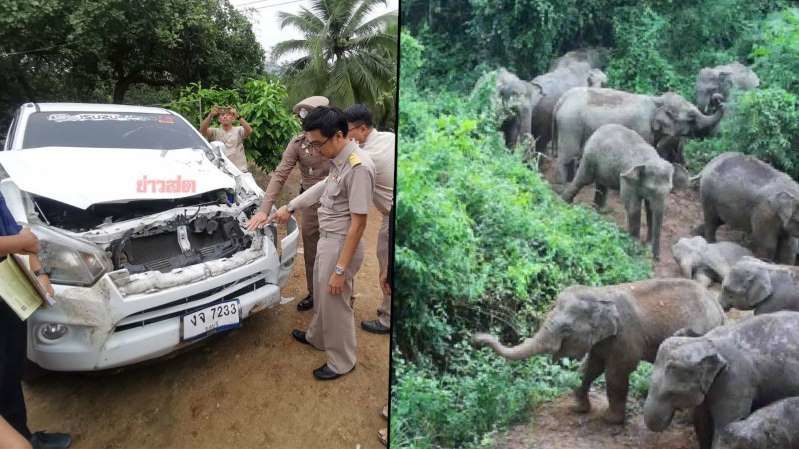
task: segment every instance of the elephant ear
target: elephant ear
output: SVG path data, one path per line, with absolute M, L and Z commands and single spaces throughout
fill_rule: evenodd
M 597 343 L 607 338 L 618 335 L 620 327 L 620 318 L 616 304 L 616 300 L 612 297 L 607 297 L 603 298 L 592 298 L 591 325 L 593 332 L 590 338 L 592 346 Z
M 726 366 L 727 362 L 714 346 L 709 340 L 699 341 L 700 347 L 696 354 L 696 358 L 691 361 L 697 368 L 697 379 L 700 389 L 703 394 L 707 394 L 717 376 Z
M 796 210 L 796 206 L 797 198 L 792 194 L 783 191 L 778 193 L 776 196 L 776 210 L 784 226 L 788 226 L 794 213 Z
M 641 164 L 633 167 L 628 170 L 621 175 L 623 179 L 635 184 L 639 183 L 643 177 L 645 172 L 645 165 Z
M 750 307 L 754 307 L 761 303 L 769 297 L 773 293 L 773 289 L 769 274 L 765 269 L 758 268 L 747 276 L 747 282 L 749 286 L 747 290 L 746 297 L 747 302 Z
M 657 107 L 650 124 L 652 130 L 656 136 L 663 135 L 674 136 L 674 120 L 671 115 L 666 104 Z

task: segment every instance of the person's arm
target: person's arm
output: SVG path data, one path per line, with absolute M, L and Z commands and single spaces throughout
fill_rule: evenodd
M 200 133 L 207 139 L 211 139 L 212 136 L 209 133 L 209 127 L 211 122 L 214 117 L 218 115 L 218 110 L 217 106 L 214 106 L 205 118 L 201 123 L 200 128 Z
M 0 255 L 5 256 L 13 253 L 24 254 L 35 254 L 39 252 L 39 242 L 37 237 L 27 228 L 23 228 L 17 235 L 0 236 Z
M 44 289 L 50 296 L 54 295 L 54 290 L 50 281 L 48 274 L 44 273 L 37 276 L 40 283 L 44 288 Z M 29 267 L 32 272 L 40 271 L 43 267 L 37 255 L 31 254 L 29 257 Z
M 326 180 L 318 182 L 298 196 L 291 200 L 288 204 L 283 206 L 268 218 L 267 222 L 274 220 L 282 224 L 287 222 L 294 210 L 301 208 L 306 208 L 311 206 L 318 202 L 323 194 L 325 189 Z
M 262 226 L 267 223 L 272 207 L 288 177 L 299 160 L 299 145 L 292 141 L 286 148 L 282 156 L 281 161 L 272 173 L 261 204 L 259 208 L 246 225 L 248 230 L 253 230 Z
M 346 270 L 357 248 L 367 224 L 367 214 L 358 214 L 352 213 L 350 226 L 348 230 L 344 244 L 337 261 L 336 266 Z M 334 295 L 341 294 L 343 287 L 345 278 L 344 274 L 339 275 L 334 272 L 331 275 L 329 282 L 330 293 Z
M 249 137 L 252 132 L 252 128 L 250 124 L 244 119 L 244 117 L 239 115 L 237 111 L 233 109 L 234 114 L 239 117 L 238 118 L 239 122 L 242 127 L 244 131 L 243 139 L 245 139 Z

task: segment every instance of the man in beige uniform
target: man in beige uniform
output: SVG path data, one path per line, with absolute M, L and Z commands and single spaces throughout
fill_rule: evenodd
M 382 289 L 383 280 L 388 266 L 389 246 L 389 219 L 393 201 L 395 162 L 395 135 L 390 132 L 382 132 L 372 128 L 372 114 L 364 104 L 356 104 L 347 109 L 344 113 L 348 124 L 349 131 L 348 135 L 359 143 L 362 149 L 369 154 L 375 165 L 375 180 L 374 205 L 383 216 L 382 224 L 378 236 L 377 255 L 380 272 L 378 282 Z M 384 293 L 382 303 L 377 312 L 378 320 L 361 321 L 361 327 L 366 331 L 379 334 L 386 334 L 390 332 L 391 293 Z
M 318 380 L 330 380 L 338 378 L 354 369 L 356 361 L 356 338 L 352 300 L 353 280 L 363 260 L 363 244 L 361 240 L 374 190 L 374 166 L 370 157 L 353 141 L 347 138 L 348 128 L 342 111 L 336 108 L 320 107 L 311 112 L 304 121 L 303 128 L 311 145 L 317 147 L 325 157 L 331 160 L 329 174 L 324 183 L 318 183 L 280 209 L 271 217 L 281 222 L 287 221 L 292 211 L 319 201 L 321 205 L 318 211 L 320 235 L 314 269 L 315 312 L 307 332 L 294 329 L 291 336 L 301 342 L 327 352 L 327 362 L 312 373 Z
M 320 153 L 319 149 L 309 145 L 304 133 L 300 133 L 291 140 L 283 153 L 281 161 L 272 174 L 261 205 L 259 209 L 250 222 L 248 229 L 252 230 L 263 225 L 266 221 L 273 205 L 292 170 L 299 163 L 301 178 L 301 193 L 327 177 L 330 166 L 329 161 Z M 313 270 L 319 233 L 317 210 L 320 204 L 316 203 L 301 209 L 302 218 L 300 223 L 304 257 L 307 289 L 308 295 L 297 304 L 297 310 L 304 311 L 313 308 Z M 322 96 L 314 96 L 305 99 L 294 106 L 293 111 L 300 119 L 304 119 L 307 115 L 317 107 L 328 106 L 329 102 L 327 98 Z

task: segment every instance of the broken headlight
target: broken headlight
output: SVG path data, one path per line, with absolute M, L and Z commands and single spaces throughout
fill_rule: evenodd
M 111 269 L 112 265 L 106 254 L 94 245 L 90 243 L 74 239 L 40 226 L 36 226 L 32 229 L 40 240 L 41 249 L 39 255 L 42 264 L 49 273 L 50 281 L 55 284 L 86 286 L 93 285 L 103 274 Z

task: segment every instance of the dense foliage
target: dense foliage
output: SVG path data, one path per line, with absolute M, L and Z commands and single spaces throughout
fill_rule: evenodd
M 548 397 L 575 382 L 574 364 L 561 365 L 537 359 L 512 365 L 466 343 L 470 334 L 481 329 L 500 333 L 507 341 L 516 342 L 534 331 L 544 311 L 562 288 L 575 283 L 601 285 L 648 277 L 652 268 L 640 245 L 633 243 L 620 229 L 587 208 L 568 206 L 558 199 L 540 175 L 523 164 L 520 155 L 508 154 L 496 129 L 492 76 L 485 76 L 470 96 L 438 91 L 433 95 L 409 69 L 423 71 L 426 64 L 434 63 L 424 58 L 424 48 L 409 36 L 403 34 L 398 192 L 396 250 L 397 295 L 396 362 L 394 404 L 401 404 L 392 410 L 392 447 L 462 447 L 479 443 L 485 433 L 512 420 L 538 399 Z
M 256 40 L 249 21 L 226 0 L 145 0 L 134 2 L 123 0 L 72 1 L 66 0 L 10 0 L 4 3 L 4 12 L 0 20 L 0 112 L 0 125 L 7 120 L 7 114 L 18 104 L 27 101 L 66 101 L 123 102 L 127 92 L 133 87 L 140 86 L 176 88 L 192 82 L 228 86 L 262 73 L 263 50 Z
M 202 88 L 199 83 L 195 83 L 182 90 L 180 97 L 166 106 L 180 113 L 197 127 L 214 105 L 227 105 L 234 106 L 253 128 L 253 132 L 244 144 L 248 159 L 254 161 L 262 170 L 271 171 L 279 163 L 283 150 L 287 142 L 300 131 L 299 123 L 284 105 L 286 98 L 286 89 L 280 82 L 267 80 L 250 80 L 245 82 L 240 90 L 232 89 Z

